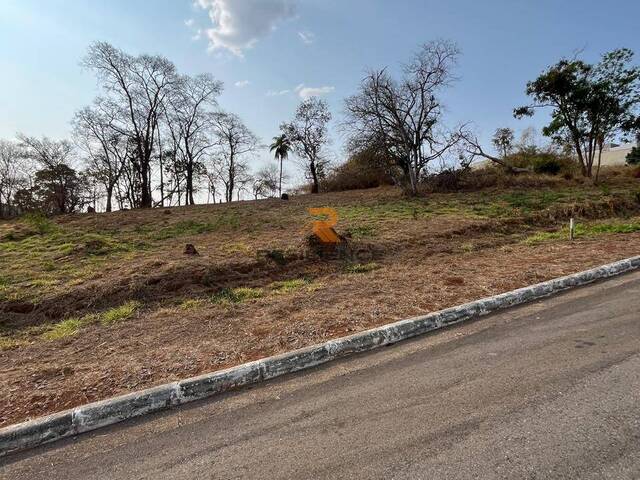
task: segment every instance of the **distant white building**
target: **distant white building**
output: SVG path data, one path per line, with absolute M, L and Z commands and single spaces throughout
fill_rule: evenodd
M 624 165 L 626 162 L 626 155 L 631 152 L 632 148 L 637 145 L 634 143 L 628 143 L 622 145 L 610 144 L 604 147 L 602 154 L 601 165 L 604 166 L 609 166 Z M 596 153 L 594 164 L 597 164 L 598 160 L 598 150 Z

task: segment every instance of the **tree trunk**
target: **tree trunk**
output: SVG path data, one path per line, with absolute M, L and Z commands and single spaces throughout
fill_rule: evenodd
M 411 195 L 417 196 L 418 192 L 418 179 L 417 162 L 417 158 L 412 158 L 414 159 L 410 159 L 409 166 L 409 178 L 411 191 Z
M 140 208 L 152 208 L 152 199 L 150 193 L 150 185 L 149 172 L 148 165 L 141 165 L 141 189 Z
M 235 171 L 234 160 L 233 155 L 230 159 L 229 176 L 227 188 L 227 202 L 233 202 L 233 195 L 235 184 Z
M 106 189 L 106 194 L 107 198 L 106 203 L 106 210 L 105 210 L 107 213 L 112 212 L 112 203 L 113 189 L 113 185 L 109 185 Z
M 319 183 L 315 161 L 312 161 L 309 166 L 311 175 L 312 177 L 312 181 L 313 181 L 311 193 L 314 194 L 318 194 L 319 192 Z
M 599 149 L 597 167 L 595 179 L 595 184 L 597 184 L 599 179 L 599 175 L 601 167 L 601 161 L 603 148 L 604 146 L 602 142 L 600 142 L 599 145 Z
M 193 194 L 193 164 L 190 160 L 187 164 L 186 173 L 186 191 L 187 199 L 186 201 L 187 205 L 195 205 Z
M 281 155 L 280 157 L 280 164 L 279 183 L 279 196 L 281 199 L 282 195 L 282 186 L 283 166 L 283 159 Z

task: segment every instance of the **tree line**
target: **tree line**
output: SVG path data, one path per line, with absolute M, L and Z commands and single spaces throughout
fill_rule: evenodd
M 5 217 L 31 211 L 40 211 L 46 214 L 72 213 L 86 207 L 94 208 L 98 200 L 103 199 L 105 211 L 176 205 L 194 205 L 197 192 L 206 192 L 208 202 L 229 201 L 239 198 L 240 192 L 248 192 L 256 198 L 273 196 L 282 193 L 283 170 L 272 164 L 252 173 L 248 162 L 261 146 L 259 139 L 236 114 L 222 110 L 217 102 L 224 86 L 210 74 L 192 76 L 180 74 L 172 62 L 161 56 L 144 55 L 134 56 L 103 42 L 92 44 L 81 65 L 94 73 L 99 82 L 101 93 L 91 104 L 79 110 L 72 119 L 72 140 L 55 140 L 18 134 L 16 141 L 0 140 L 0 215 Z M 325 102 L 312 98 L 302 102 L 292 120 L 282 124 L 283 140 L 276 153 L 282 161 L 294 150 L 318 185 L 324 163 L 321 151 L 327 136 L 327 124 L 331 117 Z
M 78 111 L 72 120 L 73 140 L 55 140 L 18 135 L 16 141 L 0 141 L 0 215 L 4 217 L 35 210 L 49 214 L 74 212 L 103 200 L 106 210 L 195 204 L 197 193 L 206 194 L 208 202 L 237 200 L 241 192 L 249 192 L 256 198 L 282 195 L 283 162 L 293 155 L 303 168 L 312 193 L 318 193 L 330 170 L 328 125 L 332 117 L 326 102 L 314 96 L 299 103 L 292 120 L 280 124 L 280 133 L 269 147 L 279 165 L 272 164 L 252 173 L 248 162 L 262 146 L 259 139 L 236 114 L 222 110 L 217 102 L 224 86 L 210 74 L 181 75 L 171 61 L 159 55 L 131 55 L 103 42 L 93 43 L 81 65 L 95 74 L 102 92 L 91 104 Z M 509 155 L 514 133 L 509 129 L 498 129 L 492 141 L 496 154 L 485 152 L 470 123 L 448 128 L 444 119 L 443 92 L 456 82 L 456 69 L 461 53 L 455 43 L 441 40 L 424 44 L 395 76 L 386 68 L 368 71 L 354 94 L 345 99 L 342 127 L 348 156 L 358 158 L 358 169 L 378 168 L 413 195 L 417 194 L 424 178 L 444 165 L 466 167 L 477 157 L 493 162 L 516 174 L 529 169 L 510 164 Z M 605 54 L 599 62 L 593 65 L 577 58 L 563 59 L 527 84 L 526 91 L 533 103 L 513 110 L 516 117 L 530 116 L 538 109 L 550 109 L 552 118 L 543 131 L 559 149 L 570 150 L 585 178 L 597 174 L 604 144 L 618 137 L 640 132 L 637 108 L 640 103 L 640 68 L 632 65 L 633 51 L 620 49 Z

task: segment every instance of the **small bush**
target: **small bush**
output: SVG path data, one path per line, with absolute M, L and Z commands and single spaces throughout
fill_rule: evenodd
M 43 213 L 29 213 L 24 216 L 23 219 L 24 222 L 35 230 L 38 234 L 43 235 L 54 232 L 56 229 L 55 224 L 48 219 Z
M 533 169 L 535 173 L 542 174 L 557 175 L 563 169 L 563 164 L 560 159 L 551 157 L 543 156 L 544 157 L 536 158 L 533 162 Z
M 633 147 L 631 151 L 627 154 L 626 159 L 626 163 L 629 165 L 640 165 L 640 148 L 636 146 L 637 147 Z
M 574 158 L 551 151 L 537 151 L 522 151 L 514 153 L 507 158 L 508 163 L 516 167 L 525 168 L 529 169 L 538 174 L 554 175 L 570 173 L 573 174 L 578 170 L 578 165 Z
M 281 250 L 270 250 L 265 253 L 265 257 L 278 265 L 283 266 L 287 264 L 287 260 L 285 256 L 285 253 Z
M 382 154 L 370 148 L 350 156 L 348 160 L 343 164 L 334 169 L 323 182 L 322 186 L 324 191 L 340 191 L 372 188 L 394 184 L 392 176 L 388 173 L 393 169 L 393 162 Z
M 467 168 L 462 168 L 458 169 L 454 168 L 447 168 L 436 174 L 429 175 L 423 180 L 428 190 L 440 192 L 454 192 L 462 189 L 466 180 L 468 180 L 471 174 L 471 170 Z

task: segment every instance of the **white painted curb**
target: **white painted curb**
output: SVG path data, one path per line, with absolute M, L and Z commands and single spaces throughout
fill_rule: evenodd
M 30 421 L 0 429 L 0 456 L 97 429 L 136 417 L 212 396 L 244 386 L 316 366 L 339 358 L 391 344 L 493 312 L 554 294 L 558 292 L 631 271 L 640 268 L 640 256 L 624 260 L 585 271 L 425 315 L 400 321 L 331 341 L 219 371 L 96 402 Z

